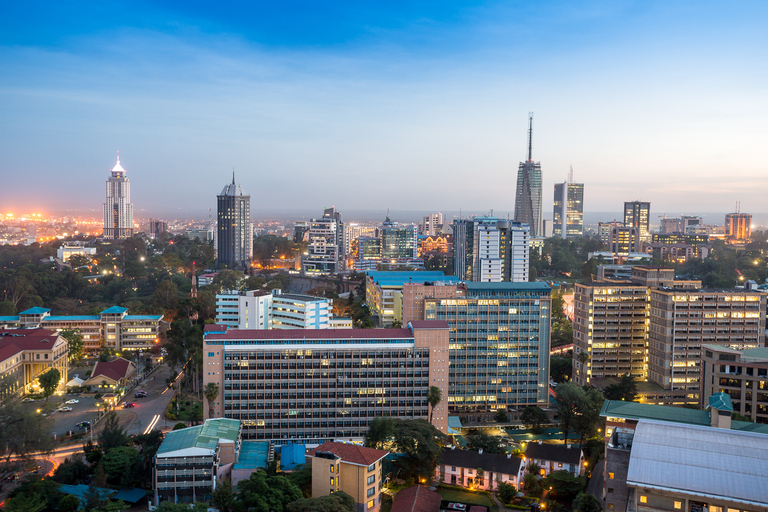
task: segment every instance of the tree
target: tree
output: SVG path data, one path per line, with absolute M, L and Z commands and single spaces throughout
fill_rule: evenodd
M 57 508 L 59 502 L 63 496 L 59 484 L 49 479 L 42 479 L 38 476 L 31 476 L 21 483 L 22 484 L 10 493 L 10 502 L 6 504 L 3 510 L 22 511 L 26 512 Z M 42 502 L 42 508 L 39 507 Z
M 398 453 L 403 454 L 394 461 L 394 465 L 400 469 L 403 478 L 422 477 L 428 478 L 433 476 L 442 445 L 445 441 L 445 435 L 424 419 L 410 420 L 395 419 L 395 443 Z
M 289 504 L 287 508 L 288 512 L 354 512 L 357 510 L 354 498 L 343 491 L 337 491 L 332 494 L 315 498 L 305 499 L 301 499 Z
M 432 423 L 434 409 L 441 402 L 442 398 L 442 393 L 439 387 L 435 386 L 430 386 L 427 395 L 427 402 L 429 403 L 430 407 L 429 423 Z
M 557 383 L 563 382 L 570 379 L 572 374 L 573 360 L 569 357 L 563 357 L 551 356 L 550 361 L 550 371 L 551 379 Z
M 365 435 L 365 446 L 370 448 L 379 449 L 383 449 L 391 441 L 394 436 L 395 424 L 395 420 L 390 417 L 376 417 L 370 422 L 368 430 Z
M 484 471 L 481 467 L 477 467 L 476 472 L 475 483 L 482 487 L 484 486 Z
M 119 423 L 118 417 L 115 412 L 110 412 L 104 420 L 104 426 L 102 430 L 98 435 L 97 440 L 99 446 L 104 454 L 106 455 L 111 449 L 124 446 L 128 443 L 128 437 L 124 428 Z
M 481 432 L 467 436 L 467 442 L 469 447 L 474 450 L 478 450 L 482 449 L 484 453 L 499 454 L 506 453 L 500 443 L 501 441 L 499 437 L 487 434 Z
M 38 380 L 44 396 L 46 397 L 46 404 L 50 396 L 54 393 L 58 386 L 61 376 L 59 370 L 55 368 L 51 368 L 47 371 L 39 376 Z
M 586 492 L 582 492 L 577 495 L 572 504 L 572 508 L 573 512 L 602 512 L 602 505 L 600 501 L 591 494 Z
M 77 328 L 69 328 L 62 329 L 59 334 L 67 343 L 69 362 L 77 361 L 83 356 L 84 340 L 81 330 Z
M 80 507 L 80 500 L 76 496 L 72 495 L 66 495 L 60 500 L 58 504 L 58 508 L 59 512 L 77 512 Z
M 294 471 L 287 474 L 289 480 L 300 488 L 304 497 L 311 497 L 312 477 L 312 473 L 311 466 L 305 464 L 295 468 Z
M 206 387 L 204 393 L 205 397 L 208 402 L 209 410 L 209 418 L 214 418 L 214 402 L 219 394 L 219 385 L 213 382 L 209 382 Z
M 236 510 L 250 510 L 280 512 L 285 512 L 289 503 L 302 499 L 302 491 L 285 476 L 268 476 L 262 469 L 251 474 L 250 478 L 239 482 L 237 487 L 238 491 L 236 505 Z
M 6 465 L 13 456 L 23 458 L 34 452 L 48 452 L 54 443 L 51 434 L 51 427 L 52 419 L 38 414 L 22 406 L 18 403 L 8 402 L 0 406 L 0 445 L 6 458 Z
M 88 467 L 81 457 L 78 457 L 73 459 L 67 458 L 65 460 L 56 470 L 53 476 L 53 480 L 61 484 L 75 485 L 84 481 L 88 474 Z
M 549 496 L 562 504 L 565 503 L 571 503 L 577 495 L 582 491 L 584 483 L 582 478 L 573 476 L 571 473 L 565 470 L 558 470 L 550 473 L 544 480 L 544 487 L 549 489 Z
M 509 417 L 506 411 L 506 409 L 498 409 L 495 416 L 495 419 L 497 423 L 505 423 L 509 422 Z
M 568 431 L 572 428 L 579 410 L 580 405 L 584 399 L 584 390 L 578 386 L 569 382 L 557 384 L 555 391 L 556 396 L 555 401 L 559 425 L 564 434 L 564 442 L 567 442 Z
M 103 344 L 100 350 L 98 358 L 98 362 L 108 362 L 115 356 L 115 351 L 110 347 L 105 344 Z
M 217 486 L 212 495 L 211 505 L 221 512 L 231 512 L 235 497 L 231 486 L 231 482 L 227 480 L 224 484 Z
M 119 446 L 113 448 L 106 452 L 101 461 L 107 476 L 107 481 L 112 484 L 123 486 L 123 487 L 132 486 L 134 479 L 134 474 L 133 469 L 140 460 L 139 452 L 132 446 Z
M 517 491 L 514 486 L 505 482 L 499 482 L 496 491 L 498 496 L 502 503 L 506 504 L 511 503 L 514 498 L 516 497 Z
M 534 406 L 528 406 L 523 411 L 520 417 L 520 421 L 529 429 L 532 429 L 536 433 L 541 433 L 543 425 L 549 422 L 549 418 L 546 412 L 538 407 Z
M 187 428 L 187 426 L 186 424 L 182 422 L 177 422 L 172 429 L 173 430 L 178 430 L 182 429 Z
M 88 487 L 84 494 L 84 499 L 83 508 L 84 512 L 96 512 L 100 510 L 109 503 L 109 494 L 98 487 L 98 485 L 94 480 L 94 485 Z
M 617 383 L 606 386 L 603 392 L 605 399 L 610 400 L 619 400 L 631 402 L 636 400 L 637 394 L 637 384 L 633 377 L 628 372 L 627 374 L 622 375 L 619 382 Z

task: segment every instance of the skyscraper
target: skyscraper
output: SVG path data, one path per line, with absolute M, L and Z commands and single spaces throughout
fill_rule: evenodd
M 305 273 L 314 274 L 331 274 L 344 270 L 344 226 L 340 212 L 336 211 L 334 207 L 324 209 L 323 217 L 318 219 L 312 219 L 309 224 L 309 246 L 306 254 L 302 259 L 302 268 Z
M 235 184 L 234 171 L 232 183 L 225 186 L 220 195 L 217 196 L 217 259 L 219 266 L 225 266 L 229 268 L 249 266 L 253 253 L 253 231 L 250 216 L 250 196 L 245 194 L 240 186 Z
M 579 183 L 572 183 L 573 179 L 573 172 L 571 168 L 567 181 L 560 183 L 554 185 L 554 208 L 553 217 L 554 221 L 553 232 L 553 236 L 558 236 L 564 239 L 574 237 L 582 236 L 583 232 L 583 205 L 584 185 Z
M 133 206 L 130 201 L 130 185 L 125 169 L 121 166 L 118 151 L 117 162 L 112 169 L 106 184 L 106 201 L 103 206 L 103 238 L 111 240 L 118 240 L 132 237 L 134 232 L 133 219 Z
M 515 221 L 528 224 L 530 228 L 530 235 L 534 237 L 543 236 L 542 205 L 542 182 L 541 163 L 532 161 L 532 133 L 533 113 L 529 113 L 528 158 L 525 162 L 520 162 L 518 171 L 515 206 Z
M 400 224 L 390 220 L 388 215 L 382 226 L 378 229 L 378 233 L 381 240 L 381 255 L 383 259 L 409 259 L 417 257 L 417 229 L 414 225 Z
M 529 226 L 519 223 L 493 217 L 474 217 L 473 255 L 474 259 L 472 281 L 481 282 L 527 282 L 529 277 Z
M 645 242 L 650 242 L 650 231 L 649 227 L 650 215 L 650 202 L 633 201 L 624 203 L 624 225 L 628 227 L 633 227 L 639 230 L 640 239 Z

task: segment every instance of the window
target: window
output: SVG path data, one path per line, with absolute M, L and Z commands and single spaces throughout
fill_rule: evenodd
M 647 503 L 647 496 L 640 496 L 640 503 Z
M 370 497 L 374 495 L 375 491 L 375 487 L 372 487 L 367 490 L 367 497 Z
M 330 466 L 330 472 L 333 473 L 335 472 L 335 466 L 336 465 L 332 464 Z
M 367 480 L 367 484 L 373 484 L 375 481 L 375 475 L 370 475 Z
M 559 463 L 558 466 L 559 469 L 562 469 L 563 465 L 562 463 Z
M 609 475 L 609 479 L 614 479 L 614 474 L 613 472 L 609 472 L 608 475 Z
M 680 509 L 682 508 L 682 502 L 678 501 L 674 501 L 674 508 L 679 510 Z
M 376 466 L 375 462 L 374 464 L 373 464 L 368 467 L 368 471 L 371 472 L 369 471 L 374 471 Z
M 367 508 L 370 509 L 374 507 L 374 500 L 369 500 L 367 504 Z
M 331 477 L 330 480 L 330 485 L 332 485 L 333 487 L 334 483 L 334 477 Z
M 209 352 L 208 355 L 208 357 L 214 357 L 215 353 L 214 355 L 214 352 Z

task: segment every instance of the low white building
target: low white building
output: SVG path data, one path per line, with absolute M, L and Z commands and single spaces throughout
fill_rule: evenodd
M 279 290 L 273 290 L 271 294 L 265 291 L 227 292 L 216 295 L 216 324 L 241 329 L 338 329 L 353 328 L 352 319 L 332 316 L 332 299 L 301 294 L 283 293 Z
M 546 476 L 555 471 L 560 471 L 564 470 L 569 472 L 575 476 L 579 476 L 584 473 L 584 453 L 578 445 L 569 445 L 544 443 L 539 441 L 529 443 L 526 448 L 525 455 L 529 464 L 535 463 L 541 468 L 540 471 L 541 476 Z
M 91 257 L 96 255 L 96 247 L 85 247 L 82 242 L 72 241 L 66 241 L 57 251 L 57 258 L 65 263 L 74 255 L 79 255 Z
M 483 449 L 476 451 L 453 449 L 445 449 L 439 459 L 436 471 L 436 478 L 446 484 L 481 490 L 495 490 L 502 482 L 513 486 L 518 490 L 525 468 L 524 459 L 510 455 L 483 453 Z
M 253 290 L 244 292 L 226 292 L 216 295 L 216 323 L 220 325 L 226 325 L 230 327 L 242 329 L 272 329 L 272 295 L 263 290 Z

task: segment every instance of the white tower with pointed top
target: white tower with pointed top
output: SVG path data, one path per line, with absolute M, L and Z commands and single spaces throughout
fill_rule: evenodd
M 118 240 L 132 237 L 134 233 L 133 216 L 133 206 L 130 200 L 130 184 L 126 174 L 126 170 L 121 166 L 118 151 L 117 162 L 112 169 L 106 184 L 106 201 L 103 206 L 103 239 Z

